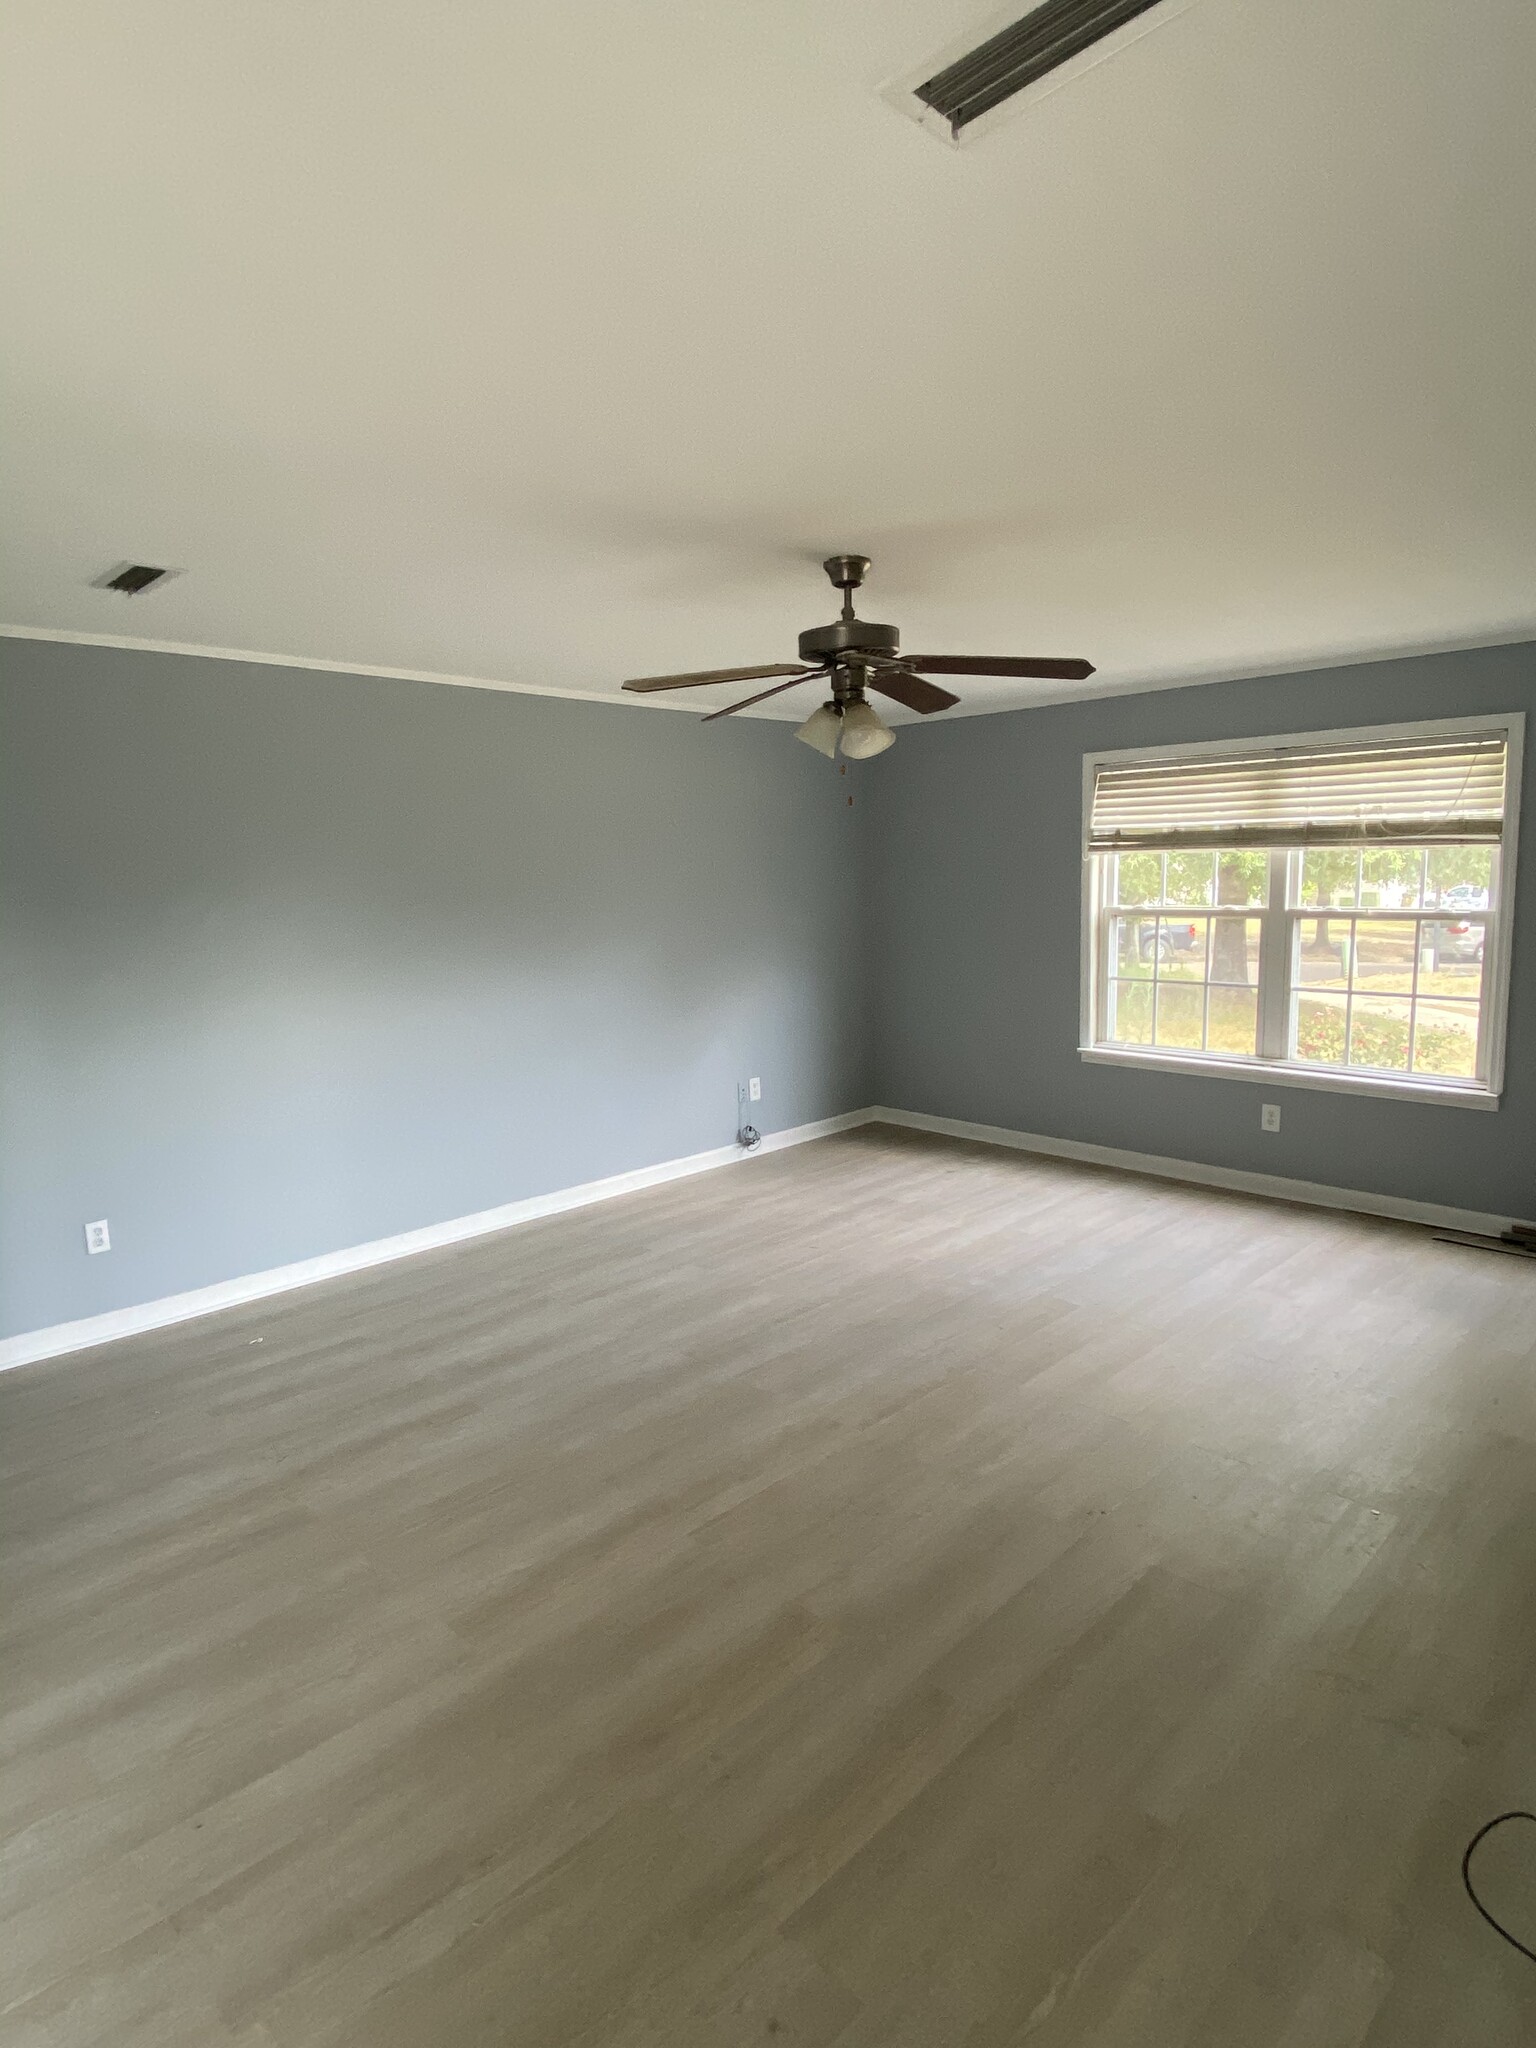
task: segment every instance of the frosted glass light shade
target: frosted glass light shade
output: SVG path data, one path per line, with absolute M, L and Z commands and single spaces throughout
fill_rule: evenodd
M 882 752 L 894 743 L 894 735 L 868 703 L 856 701 L 847 705 L 842 716 L 842 751 L 849 759 L 868 759 Z
M 831 704 L 820 706 L 797 731 L 795 736 L 825 755 L 829 759 L 834 758 L 843 722 Z

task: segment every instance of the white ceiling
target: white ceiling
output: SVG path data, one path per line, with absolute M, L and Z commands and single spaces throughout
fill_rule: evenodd
M 792 658 L 797 630 L 833 615 L 821 555 L 856 548 L 876 558 L 864 609 L 923 651 L 1086 654 L 1100 669 L 1089 691 L 1536 634 L 1536 6 L 1509 0 L 1201 0 L 958 151 L 900 116 L 877 89 L 997 12 L 989 0 L 643 0 L 269 0 L 250 8 L 187 0 L 11 0 L 1 46 L 8 187 L 0 327 L 8 373 L 0 619 L 31 629 L 120 635 L 597 694 L 635 673 Z M 179 581 L 130 601 L 88 587 L 125 558 L 179 566 Z M 965 689 L 969 711 L 1075 692 L 982 682 Z

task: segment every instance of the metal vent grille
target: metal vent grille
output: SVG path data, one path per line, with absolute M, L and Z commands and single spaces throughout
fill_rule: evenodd
M 950 122 L 955 133 L 1156 5 L 1161 0 L 1048 0 L 915 88 L 915 97 Z
M 129 595 L 141 594 L 175 572 L 160 567 L 129 563 L 98 580 L 96 587 Z

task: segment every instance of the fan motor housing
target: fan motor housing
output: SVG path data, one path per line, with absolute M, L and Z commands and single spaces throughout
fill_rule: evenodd
M 799 636 L 798 647 L 801 660 L 814 663 L 862 653 L 894 658 L 899 652 L 899 630 L 892 626 L 849 618 L 803 632 Z

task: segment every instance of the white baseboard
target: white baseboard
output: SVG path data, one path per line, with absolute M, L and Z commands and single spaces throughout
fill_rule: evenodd
M 1181 1182 L 1445 1228 L 1495 1236 L 1520 1219 L 1240 1169 L 1227 1168 L 887 1107 L 874 1107 L 767 1134 L 752 1155 L 733 1144 L 553 1192 L 203 1288 L 0 1340 L 0 1370 L 56 1357 L 509 1228 L 566 1211 L 872 1123 L 882 1123 L 1058 1158 L 1110 1167 Z
M 1241 1169 L 1204 1164 L 922 1113 L 878 1106 L 862 1120 L 895 1125 L 1053 1157 L 1116 1168 L 1165 1179 L 1257 1195 L 1294 1203 L 1345 1210 L 1436 1227 L 1496 1236 L 1521 1219 Z
M 439 1248 L 715 1168 L 728 1166 L 869 1122 L 871 1111 L 857 1111 L 766 1134 L 751 1154 L 732 1144 L 537 1196 L 275 1268 L 86 1318 L 0 1339 L 0 1370 L 60 1356 Z

